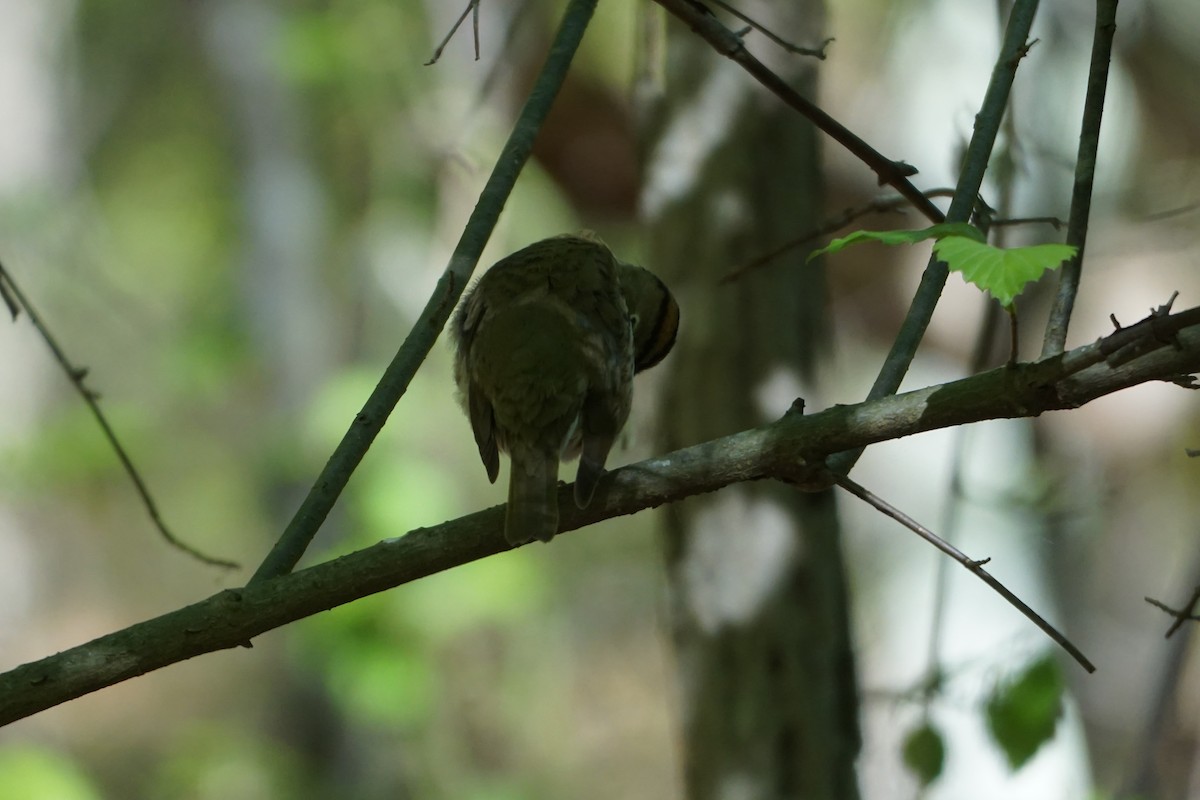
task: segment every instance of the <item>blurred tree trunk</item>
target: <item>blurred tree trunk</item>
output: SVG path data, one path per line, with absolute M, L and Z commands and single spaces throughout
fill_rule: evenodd
M 816 131 L 684 29 L 669 24 L 664 91 L 644 106 L 647 161 L 644 200 L 650 246 L 647 263 L 662 273 L 678 295 L 685 316 L 661 408 L 666 449 L 672 449 L 779 418 L 797 396 L 811 396 L 813 369 L 826 333 L 824 274 L 798 250 L 728 285 L 718 281 L 737 265 L 817 226 L 822 189 Z M 843 800 L 857 796 L 854 763 L 859 747 L 855 670 L 850 641 L 845 574 L 832 494 L 805 494 L 778 484 L 741 485 L 668 507 L 665 539 L 671 613 L 680 684 L 685 778 L 689 798 L 789 798 Z M 769 23 L 773 30 L 802 44 L 822 38 L 820 0 L 807 0 L 784 9 Z M 755 34 L 751 43 L 761 56 L 780 56 L 772 67 L 810 94 L 816 83 L 815 60 L 766 51 L 769 43 Z
M 287 20 L 286 8 L 276 0 L 213 0 L 193 8 L 205 44 L 208 63 L 225 104 L 234 153 L 239 163 L 242 249 L 238 267 L 241 324 L 261 375 L 260 418 L 274 420 L 276 437 L 293 438 L 302 410 L 310 408 L 334 369 L 337 346 L 329 332 L 335 329 L 323 273 L 330 248 L 331 213 L 315 160 L 306 107 L 296 85 L 284 79 L 263 43 L 279 40 Z M 351 790 L 345 774 L 358 774 L 365 747 L 351 743 L 354 732 L 324 686 L 313 675 L 293 670 L 285 661 L 272 665 L 275 677 L 267 703 L 273 734 L 304 755 L 309 781 L 336 783 L 345 791 Z M 260 470 L 258 491 L 269 501 L 272 518 L 281 530 L 308 490 L 308 479 L 297 472 Z M 326 526 L 325 537 L 339 528 L 337 512 Z

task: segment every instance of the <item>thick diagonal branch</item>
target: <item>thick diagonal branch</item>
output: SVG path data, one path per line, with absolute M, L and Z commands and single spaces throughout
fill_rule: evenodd
M 563 81 L 598 0 L 571 0 L 544 66 L 482 192 L 445 271 L 415 324 L 360 412 L 356 416 L 281 537 L 249 582 L 254 583 L 289 572 L 298 562 L 367 451 L 428 354 L 464 290 L 503 207 L 531 151 L 538 132 Z
M 1017 68 L 1027 49 L 1027 40 L 1038 5 L 1038 0 L 1016 0 L 1010 13 L 1001 48 L 980 111 L 976 116 L 973 134 L 964 159 L 963 168 L 946 217 L 946 222 L 967 222 L 974 208 L 1008 102 Z M 897 391 L 914 357 L 948 278 L 948 267 L 935 257 L 930 257 L 905 319 L 868 397 L 877 398 Z
M 1174 315 L 1150 318 L 1093 344 L 1047 360 L 998 369 L 961 380 L 854 405 L 833 407 L 811 416 L 793 412 L 774 423 L 683 449 L 614 471 L 603 480 L 589 509 L 576 509 L 568 486 L 560 490 L 563 532 L 745 481 L 774 478 L 808 489 L 830 485 L 823 461 L 827 455 L 934 429 L 999 418 L 1032 417 L 1049 410 L 1074 408 L 1094 399 L 1147 381 L 1168 380 L 1200 371 L 1200 308 Z M 502 532 L 502 508 L 496 507 L 405 535 L 294 574 L 232 590 L 0 675 L 0 726 L 99 689 L 195 656 L 245 644 L 256 636 L 307 616 L 507 549 Z M 1148 343 L 1131 358 L 1115 358 L 1141 336 Z

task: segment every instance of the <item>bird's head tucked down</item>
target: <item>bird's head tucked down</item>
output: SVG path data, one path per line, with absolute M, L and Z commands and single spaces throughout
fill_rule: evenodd
M 647 269 L 618 262 L 608 248 L 591 234 L 552 237 L 535 243 L 495 263 L 469 290 L 451 325 L 456 347 L 455 376 L 489 479 L 494 482 L 499 472 L 499 451 L 508 452 L 512 463 L 505 531 L 508 541 L 515 546 L 536 538 L 548 542 L 558 530 L 556 491 L 559 460 L 580 457 L 574 499 L 581 508 L 590 503 L 610 450 L 630 411 L 633 373 L 655 366 L 672 349 L 679 320 L 679 308 L 665 285 Z
M 633 328 L 634 356 L 635 372 L 640 372 L 658 364 L 673 348 L 678 330 L 679 318 L 679 308 L 674 298 L 663 282 L 651 272 L 639 266 L 621 263 L 619 272 L 621 287 Z

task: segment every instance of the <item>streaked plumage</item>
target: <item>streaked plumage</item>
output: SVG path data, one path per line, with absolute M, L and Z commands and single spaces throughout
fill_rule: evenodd
M 457 349 L 455 375 L 489 481 L 498 477 L 500 451 L 508 452 L 512 461 L 505 533 L 513 546 L 535 539 L 549 541 L 558 530 L 556 493 L 559 460 L 581 457 L 574 490 L 576 504 L 584 508 L 591 500 L 611 448 L 630 411 L 633 373 L 657 364 L 673 347 L 679 309 L 665 286 L 646 269 L 618 262 L 605 245 L 589 235 L 567 235 L 539 241 L 496 263 L 469 291 L 451 325 Z

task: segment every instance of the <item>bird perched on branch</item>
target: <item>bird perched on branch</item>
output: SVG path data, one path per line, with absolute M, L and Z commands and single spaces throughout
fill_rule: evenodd
M 633 374 L 657 364 L 673 348 L 680 312 L 669 290 L 655 275 L 640 267 L 619 262 L 604 244 L 587 232 L 541 240 L 499 261 L 474 284 L 451 322 L 456 347 L 455 376 L 489 480 L 495 483 L 499 470 L 499 451 L 510 453 L 511 467 L 504 535 L 513 547 L 535 539 L 549 541 L 558 530 L 557 486 L 559 461 L 580 457 L 574 491 L 575 502 L 581 509 L 590 503 L 611 447 L 627 419 L 631 404 Z

